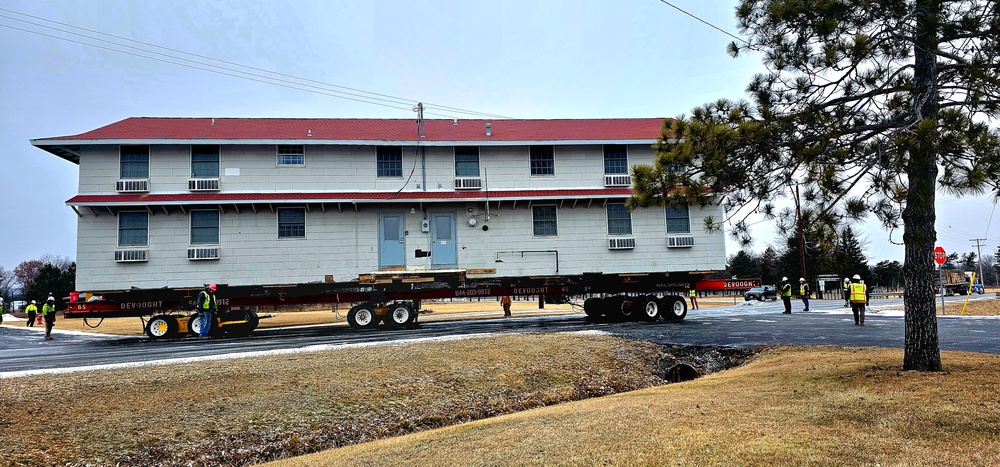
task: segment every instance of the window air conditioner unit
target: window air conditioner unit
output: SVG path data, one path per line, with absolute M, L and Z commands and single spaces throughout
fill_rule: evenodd
M 610 250 L 633 249 L 635 248 L 635 239 L 631 237 L 617 237 L 615 238 L 609 238 L 609 243 L 608 247 Z
M 115 261 L 120 263 L 129 262 L 144 262 L 148 261 L 148 249 L 119 249 L 114 252 Z
M 631 186 L 631 180 L 629 175 L 625 174 L 619 175 L 605 175 L 605 187 L 627 187 Z
M 190 191 L 220 191 L 220 178 L 212 178 L 210 179 L 189 179 L 189 183 L 188 183 Z
M 673 237 L 667 237 L 667 244 L 668 248 L 682 248 L 693 247 L 695 243 L 693 236 L 677 236 Z
M 217 247 L 193 247 L 188 249 L 188 259 L 193 261 L 196 260 L 215 260 L 219 259 L 220 249 Z
M 116 191 L 120 193 L 126 193 L 147 192 L 149 191 L 148 187 L 149 181 L 148 179 L 124 179 L 122 180 L 118 180 L 116 184 Z
M 457 177 L 455 180 L 455 189 L 459 189 L 478 190 L 482 188 L 482 179 L 479 177 Z

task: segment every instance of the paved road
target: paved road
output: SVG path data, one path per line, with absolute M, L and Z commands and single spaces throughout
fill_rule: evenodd
M 903 347 L 904 321 L 898 312 L 887 311 L 869 314 L 865 327 L 854 326 L 851 314 L 840 302 L 814 300 L 811 313 L 798 312 L 800 305 L 796 300 L 792 315 L 782 315 L 780 302 L 742 303 L 730 307 L 694 310 L 681 323 L 589 323 L 583 314 L 422 323 L 417 329 L 356 331 L 341 326 L 292 329 L 258 330 L 251 337 L 208 340 L 186 339 L 155 341 L 144 338 L 127 338 L 56 332 L 52 341 L 42 341 L 40 329 L 30 329 L 18 326 L 0 326 L 0 377 L 21 372 L 174 359 L 207 357 L 248 352 L 284 351 L 296 349 L 451 336 L 465 334 L 511 332 L 566 332 L 596 330 L 627 338 L 666 344 L 746 346 L 782 344 L 801 345 L 830 345 Z M 960 350 L 1000 354 L 1000 318 L 944 316 L 938 318 L 940 345 L 943 350 Z M 961 304 L 948 304 L 950 312 L 957 313 Z M 900 301 L 879 301 L 880 308 Z

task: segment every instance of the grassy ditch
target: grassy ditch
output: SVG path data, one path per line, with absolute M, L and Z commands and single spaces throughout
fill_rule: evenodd
M 377 346 L 262 358 L 199 362 L 177 365 L 0 379 L 0 426 L 10 442 L 0 443 L 0 459 L 11 465 L 246 465 L 476 420 L 571 401 L 662 385 L 662 367 L 687 356 L 681 348 L 674 357 L 655 345 L 601 336 L 563 335 L 506 335 L 445 342 Z M 730 366 L 743 361 L 749 350 L 716 358 Z
M 564 404 L 404 436 L 355 445 L 274 463 L 279 467 L 316 466 L 423 465 L 712 465 L 791 465 L 984 466 L 1000 464 L 1000 356 L 943 351 L 944 372 L 924 373 L 900 371 L 901 349 L 816 347 L 812 348 L 776 348 L 763 353 L 747 365 L 687 382 Z

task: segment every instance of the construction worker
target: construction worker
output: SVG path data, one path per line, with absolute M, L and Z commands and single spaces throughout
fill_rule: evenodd
M 809 308 L 809 297 L 811 292 L 808 284 L 804 278 L 800 278 L 800 295 L 802 302 L 803 300 L 804 307 L 803 311 L 806 312 L 810 311 Z
M 689 296 L 691 304 L 691 309 L 698 309 L 697 294 L 696 290 L 692 288 L 689 292 Z
M 30 305 L 26 306 L 24 310 L 27 315 L 27 327 L 34 327 L 35 317 L 38 311 L 35 300 L 31 300 Z
M 1 325 L 3 321 L 4 307 L 4 302 L 3 297 L 0 297 L 0 323 Z
M 45 340 L 51 340 L 51 330 L 54 325 L 56 316 L 55 301 L 54 297 L 50 295 L 42 308 L 42 314 L 45 324 Z
M 843 287 L 843 295 L 845 302 L 844 307 L 850 307 L 850 301 L 849 296 L 850 292 L 849 288 L 851 283 L 849 278 L 844 278 Z
M 783 277 L 781 281 L 781 295 L 784 307 L 783 314 L 791 314 L 791 294 L 792 289 L 791 285 L 788 281 L 788 277 Z
M 865 314 L 865 309 L 867 298 L 867 290 L 866 286 L 861 280 L 860 276 L 855 274 L 849 287 L 850 293 L 849 297 L 851 304 L 855 322 L 855 325 L 864 326 Z
M 214 319 L 214 314 L 217 313 L 217 307 L 215 293 L 217 288 L 216 284 L 209 284 L 199 294 L 197 302 L 197 307 L 200 314 L 201 322 L 199 337 L 203 339 L 209 337 L 209 331 Z
M 504 313 L 504 317 L 511 317 L 511 299 L 509 295 L 505 295 L 501 297 L 501 303 Z

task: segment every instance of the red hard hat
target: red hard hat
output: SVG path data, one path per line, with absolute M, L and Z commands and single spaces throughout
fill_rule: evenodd
M 212 291 L 216 291 L 217 289 L 217 288 L 216 284 L 211 284 L 210 283 L 209 288 Z

